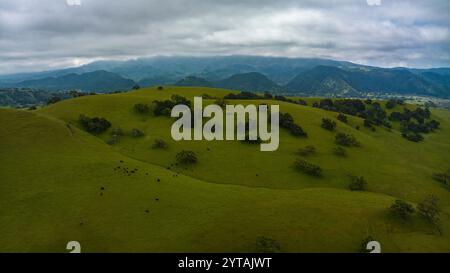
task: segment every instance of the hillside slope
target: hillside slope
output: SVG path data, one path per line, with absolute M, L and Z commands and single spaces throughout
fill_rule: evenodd
M 3 125 L 0 129 L 0 216 L 1 226 L 0 251 L 47 251 L 64 252 L 67 241 L 78 240 L 86 252 L 115 251 L 136 252 L 195 251 L 242 252 L 255 251 L 256 236 L 267 236 L 277 240 L 284 252 L 357 252 L 364 238 L 370 235 L 381 242 L 384 251 L 404 252 L 411 251 L 450 251 L 450 191 L 431 179 L 432 173 L 447 167 L 450 160 L 448 137 L 450 128 L 450 114 L 446 111 L 434 111 L 434 115 L 442 124 L 442 130 L 427 136 L 425 142 L 419 144 L 407 142 L 397 132 L 357 130 L 353 127 L 363 122 L 357 118 L 349 118 L 349 125 L 338 123 L 338 129 L 354 134 L 362 143 L 363 147 L 350 149 L 348 158 L 340 159 L 331 154 L 333 134 L 320 128 L 321 117 L 335 118 L 335 113 L 293 104 L 280 103 L 281 111 L 289 112 L 310 135 L 309 139 L 297 139 L 282 130 L 280 150 L 273 153 L 262 153 L 257 146 L 235 142 L 173 142 L 170 137 L 171 118 L 135 114 L 132 109 L 134 103 L 148 103 L 177 94 L 190 98 L 202 94 L 220 97 L 230 92 L 220 89 L 167 87 L 163 90 L 145 89 L 123 94 L 82 97 L 61 102 L 38 111 L 0 110 L 0 120 Z M 429 226 L 415 215 L 408 225 L 391 218 L 387 209 L 397 197 L 416 203 L 431 192 L 440 197 L 443 236 L 432 234 Z M 104 117 L 111 121 L 114 128 L 120 127 L 126 132 L 138 127 L 146 135 L 138 140 L 126 135 L 113 147 L 106 144 L 109 132 L 96 137 L 78 129 L 78 114 Z M 324 168 L 324 178 L 311 178 L 292 169 L 297 149 L 309 144 L 317 146 L 318 154 L 308 159 Z M 198 153 L 199 163 L 186 169 L 173 165 L 176 152 L 184 148 Z M 368 192 L 352 192 L 347 189 L 349 174 L 364 175 L 370 184 Z M 169 144 L 169 150 L 150 149 L 155 138 L 165 138 Z M 138 170 L 131 176 L 121 171 L 125 167 Z M 247 104 L 252 101 L 235 101 Z

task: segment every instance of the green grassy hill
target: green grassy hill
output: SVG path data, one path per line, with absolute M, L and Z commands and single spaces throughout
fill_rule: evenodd
M 433 110 L 433 118 L 440 122 L 442 129 L 426 135 L 423 143 L 413 143 L 402 138 L 395 124 L 392 131 L 379 128 L 374 132 L 362 126 L 362 119 L 349 116 L 348 124 L 338 122 L 337 131 L 354 134 L 361 143 L 361 147 L 347 149 L 348 157 L 342 158 L 333 155 L 334 134 L 319 127 L 323 117 L 336 120 L 337 114 L 316 108 L 275 101 L 233 101 L 233 103 L 278 103 L 282 112 L 289 112 L 309 135 L 307 139 L 295 138 L 281 128 L 279 149 L 275 152 L 259 152 L 259 146 L 233 141 L 173 141 L 170 136 L 171 118 L 135 113 L 132 106 L 137 103 L 151 104 L 154 100 L 169 99 L 173 93 L 187 97 L 205 94 L 220 98 L 231 91 L 203 88 L 165 87 L 164 90 L 143 89 L 127 93 L 81 97 L 60 102 L 36 111 L 0 109 L 0 177 L 0 251 L 36 251 L 65 252 L 65 243 L 74 240 L 80 241 L 83 251 L 176 252 L 190 251 L 243 252 L 256 251 L 255 241 L 258 236 L 270 237 L 280 242 L 282 252 L 357 252 L 363 239 L 370 236 L 381 242 L 383 251 L 401 252 L 416 251 L 450 251 L 450 190 L 432 178 L 433 173 L 445 171 L 450 166 L 450 112 L 443 110 Z M 400 221 L 389 214 L 389 206 L 398 198 L 416 204 L 429 194 L 434 194 L 440 199 L 442 235 L 438 235 L 423 219 L 415 214 L 409 222 Z M 322 167 L 324 177 L 316 178 L 297 172 L 292 163 L 300 157 L 295 151 L 307 145 L 315 145 L 318 153 L 305 159 Z M 78 119 L 80 114 L 104 117 L 112 123 L 111 130 L 94 137 L 79 128 Z M 128 134 L 134 127 L 146 133 L 141 139 L 125 135 L 114 145 L 106 144 L 112 129 L 120 127 Z M 182 150 L 193 150 L 198 156 L 198 163 L 189 167 L 175 166 L 175 154 Z M 349 175 L 364 176 L 368 182 L 367 192 L 348 191 Z M 151 149 L 156 138 L 165 139 L 170 147 L 166 150 Z M 137 171 L 128 174 L 122 170 L 126 168 Z M 209 104 L 215 100 L 203 100 Z

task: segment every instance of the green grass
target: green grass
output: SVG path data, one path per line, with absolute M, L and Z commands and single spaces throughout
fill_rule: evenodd
M 375 132 L 363 127 L 362 119 L 349 116 L 348 125 L 336 120 L 337 113 L 310 107 L 274 101 L 233 101 L 233 103 L 278 103 L 282 112 L 290 112 L 309 135 L 308 139 L 295 138 L 282 128 L 277 152 L 259 152 L 259 145 L 244 144 L 237 141 L 173 141 L 169 135 L 173 119 L 133 113 L 133 105 L 137 103 L 151 104 L 154 99 L 169 99 L 173 93 L 189 97 L 204 94 L 221 97 L 231 92 L 226 90 L 202 88 L 165 87 L 164 90 L 144 89 L 127 93 L 82 97 L 64 101 L 35 111 L 0 109 L 0 173 L 1 177 L 0 190 L 0 251 L 36 252 L 65 252 L 65 244 L 73 239 L 81 242 L 83 251 L 94 252 L 174 252 L 194 251 L 241 252 L 255 251 L 255 240 L 259 235 L 277 239 L 284 252 L 356 252 L 363 239 L 370 235 L 381 242 L 383 251 L 398 252 L 421 251 L 450 252 L 450 191 L 432 179 L 432 174 L 450 168 L 450 113 L 445 110 L 433 110 L 433 117 L 441 122 L 442 130 L 426 135 L 423 143 L 406 142 L 395 128 L 390 132 L 379 127 Z M 436 194 L 440 199 L 443 236 L 432 234 L 430 226 L 417 216 L 405 224 L 389 216 L 388 208 L 398 197 L 416 204 L 429 194 Z M 112 128 L 120 127 L 128 134 L 134 127 L 146 132 L 143 138 L 122 137 L 119 143 L 110 146 L 105 143 L 111 130 L 98 136 L 93 136 L 77 128 L 79 114 L 104 117 L 113 123 Z M 333 155 L 335 134 L 319 127 L 324 116 L 337 121 L 337 131 L 354 134 L 363 147 L 347 149 L 348 157 L 342 158 Z M 298 172 L 293 167 L 294 160 L 301 157 L 295 151 L 307 145 L 315 145 L 317 153 L 304 159 L 323 167 L 323 178 L 313 178 Z M 199 163 L 187 168 L 175 166 L 175 154 L 183 149 L 197 152 Z M 364 176 L 368 182 L 368 192 L 348 191 L 349 175 Z M 151 149 L 156 138 L 166 139 L 170 147 L 166 150 Z M 120 165 L 139 170 L 129 177 L 114 169 Z

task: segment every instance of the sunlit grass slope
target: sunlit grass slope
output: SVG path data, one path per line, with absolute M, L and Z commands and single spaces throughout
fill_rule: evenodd
M 80 240 L 84 251 L 220 251 L 254 251 L 256 236 L 276 238 L 285 252 L 358 251 L 362 240 L 370 235 L 381 242 L 384 251 L 450 251 L 450 191 L 431 178 L 433 173 L 445 170 L 450 163 L 450 114 L 443 110 L 433 110 L 433 116 L 441 122 L 442 129 L 428 135 L 423 143 L 407 142 L 395 128 L 391 132 L 380 128 L 373 132 L 362 127 L 362 119 L 349 117 L 349 124 L 338 123 L 338 131 L 354 134 L 363 146 L 349 149 L 347 158 L 333 156 L 334 134 L 319 127 L 323 117 L 335 119 L 337 114 L 310 107 L 272 101 L 233 101 L 233 103 L 279 103 L 282 112 L 290 112 L 310 137 L 298 140 L 282 129 L 279 151 L 273 152 L 259 152 L 259 146 L 232 141 L 174 142 L 170 136 L 171 118 L 134 114 L 133 105 L 137 103 L 151 104 L 154 99 L 169 99 L 174 93 L 188 97 L 205 94 L 217 97 L 225 96 L 229 91 L 216 89 L 167 87 L 162 90 L 146 89 L 120 94 L 83 97 L 61 102 L 37 111 L 0 110 L 0 205 L 0 251 L 49 251 L 64 252 L 66 242 Z M 388 208 L 398 197 L 416 204 L 428 194 L 436 194 L 440 199 L 443 236 L 432 233 L 430 226 L 417 216 L 405 224 L 389 216 Z M 79 114 L 105 117 L 113 124 L 112 128 L 121 127 L 126 133 L 135 127 L 145 132 L 145 136 L 139 139 L 124 135 L 116 145 L 106 145 L 110 131 L 98 136 L 92 136 L 77 128 Z M 297 172 L 292 166 L 295 159 L 303 157 L 296 154 L 296 149 L 313 144 L 319 153 L 305 159 L 322 166 L 324 177 L 314 178 Z M 199 163 L 187 168 L 175 166 L 175 154 L 183 149 L 196 151 Z M 348 191 L 349 175 L 363 175 L 370 184 L 366 193 Z M 156 138 L 163 138 L 170 144 L 167 150 L 152 150 L 151 146 Z M 125 166 L 136 172 L 129 176 L 122 171 Z

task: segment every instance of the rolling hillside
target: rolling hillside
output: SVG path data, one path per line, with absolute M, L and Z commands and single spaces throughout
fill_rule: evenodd
M 255 252 L 255 241 L 258 236 L 266 236 L 278 241 L 283 252 L 357 252 L 363 240 L 370 236 L 380 241 L 384 252 L 450 252 L 450 190 L 432 178 L 433 174 L 450 168 L 450 112 L 443 110 L 433 110 L 432 116 L 441 123 L 441 129 L 428 135 L 423 143 L 409 142 L 402 138 L 396 123 L 391 131 L 381 128 L 374 131 L 364 128 L 362 119 L 349 116 L 347 125 L 337 121 L 337 131 L 353 134 L 362 143 L 361 147 L 349 148 L 347 158 L 340 158 L 333 154 L 335 134 L 320 127 L 322 118 L 336 119 L 337 113 L 311 107 L 315 99 L 307 99 L 308 106 L 269 100 L 229 100 L 228 103 L 279 103 L 281 111 L 290 113 L 308 134 L 308 138 L 295 138 L 282 128 L 280 135 L 280 148 L 273 153 L 260 152 L 258 146 L 235 141 L 216 141 L 174 142 L 170 136 L 171 118 L 133 112 L 133 106 L 138 103 L 152 104 L 154 100 L 169 99 L 175 94 L 191 98 L 204 94 L 218 98 L 230 94 L 228 90 L 205 88 L 166 87 L 162 90 L 150 88 L 119 94 L 81 97 L 64 101 L 33 111 L 0 109 L 0 155 L 0 221 L 7 224 L 0 225 L 0 252 L 10 251 L 27 252 L 33 251 L 64 252 L 67 241 L 79 240 L 84 252 L 190 252 Z M 430 225 L 417 215 L 405 223 L 389 215 L 389 206 L 397 199 L 403 199 L 415 205 L 429 194 L 435 194 L 439 199 L 442 235 L 437 234 Z M 322 167 L 324 177 L 318 178 L 300 173 L 293 168 L 293 162 L 300 157 L 296 150 L 307 145 L 315 145 L 318 153 L 305 159 Z M 78 118 L 81 114 L 106 118 L 113 125 L 107 132 L 94 136 L 80 129 Z M 198 163 L 190 166 L 175 165 L 175 155 L 182 150 L 193 150 L 198 156 Z M 368 182 L 367 192 L 353 192 L 348 189 L 349 175 L 364 176 Z M 114 128 L 120 128 L 126 133 L 113 145 L 106 144 Z M 152 149 L 152 145 L 159 138 L 166 140 L 169 149 Z M 144 137 L 136 138 L 129 135 L 134 127 L 144 132 Z M 402 109 L 397 105 L 392 111 Z M 123 172 L 126 168 L 135 172 Z

